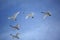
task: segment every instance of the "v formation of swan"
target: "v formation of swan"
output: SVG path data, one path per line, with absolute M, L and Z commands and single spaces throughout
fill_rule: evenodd
M 13 15 L 7 18 L 14 21 L 18 20 L 17 19 L 17 16 L 21 13 L 19 11 L 17 12 Z M 51 14 L 48 10 L 47 12 L 40 12 L 44 14 L 43 19 L 45 19 L 49 16 L 51 16 Z M 27 14 L 25 18 L 25 19 L 34 18 L 34 12 L 30 12 L 32 13 Z M 20 28 L 19 24 L 14 25 L 16 26 L 10 25 L 10 27 L 16 30 L 20 30 L 19 26 Z M 10 34 L 11 37 L 12 35 L 13 40 L 15 38 L 19 39 L 19 36 L 18 35 L 20 34 L 16 33 L 16 35 Z

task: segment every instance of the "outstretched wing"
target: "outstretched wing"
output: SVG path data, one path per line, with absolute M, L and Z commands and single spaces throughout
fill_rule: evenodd
M 18 34 L 20 33 L 16 33 L 16 36 L 20 35 Z
M 15 26 L 9 25 L 10 27 L 16 29 L 16 27 Z
M 48 15 L 44 15 L 43 19 L 46 19 Z
M 30 16 L 26 16 L 25 19 L 28 19 L 29 17 Z
M 21 12 L 18 12 L 14 14 L 14 18 L 16 18 L 19 14 Z
M 10 33 L 10 37 L 11 35 L 14 40 L 15 36 L 11 34 Z
M 13 19 L 13 16 L 9 17 L 7 18 L 9 19 Z
M 19 24 L 16 24 L 16 27 L 19 27 Z
M 42 12 L 40 13 L 44 13 L 46 12 Z
M 10 25 L 8 26 L 12 27 L 14 26 Z
M 18 37 L 19 33 L 16 33 L 16 38 L 19 39 L 19 35 Z
M 28 14 L 28 16 L 32 17 L 34 15 L 33 11 L 32 13 Z

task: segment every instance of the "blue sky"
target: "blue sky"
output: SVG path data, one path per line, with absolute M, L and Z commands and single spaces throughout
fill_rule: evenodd
M 16 34 L 18 32 L 21 34 L 19 35 L 20 39 L 18 40 L 60 40 L 60 0 L 0 0 L 0 40 L 13 40 L 10 35 L 12 32 L 12 34 Z M 17 12 L 19 11 L 22 12 L 18 15 L 17 20 L 18 21 L 14 21 L 8 20 L 8 17 L 12 15 Z M 43 19 L 43 14 L 39 12 L 43 12 L 41 11 L 50 11 L 52 16 L 49 17 L 44 20 Z M 20 26 L 21 24 L 20 30 L 16 31 L 18 30 L 15 30 L 11 29 L 9 25 L 11 24 L 12 25 L 16 25 L 18 23 Z M 25 17 L 28 13 L 31 13 L 29 12 L 34 12 L 35 16 L 34 14 L 34 19 L 30 18 L 26 20 Z M 13 39 L 16 40 L 18 39 Z

